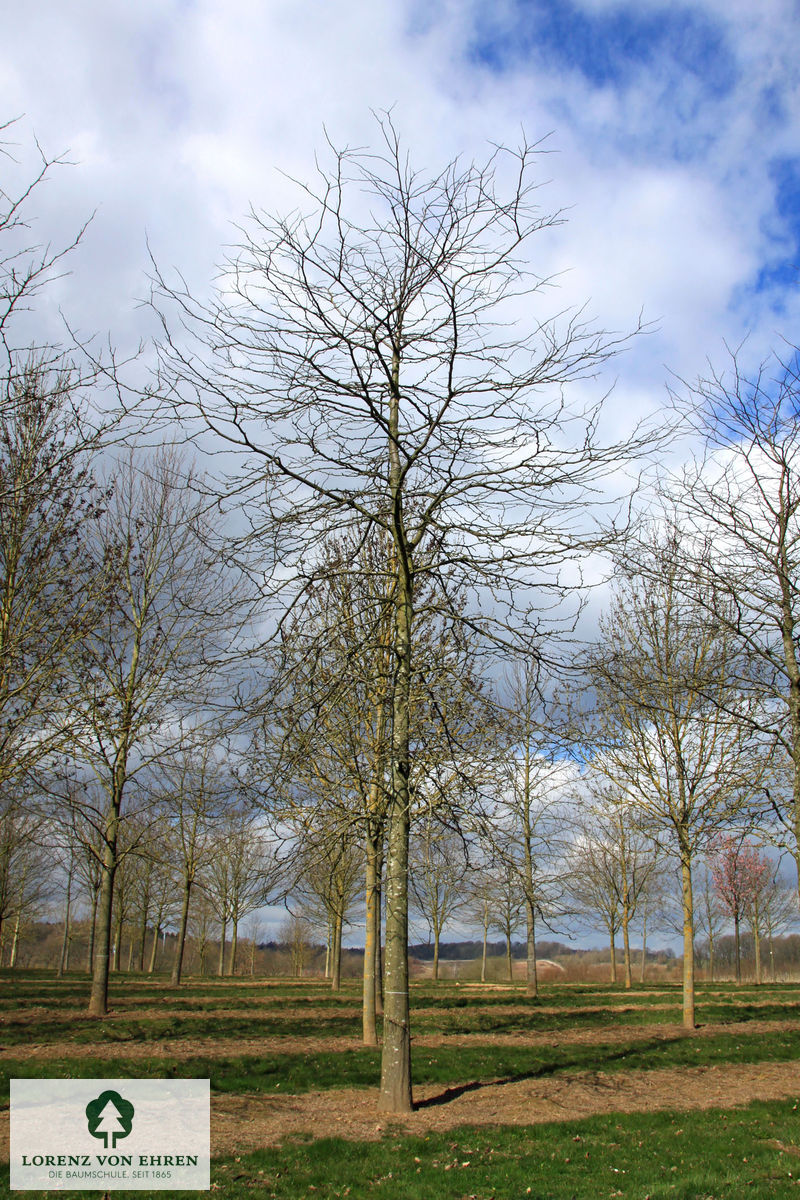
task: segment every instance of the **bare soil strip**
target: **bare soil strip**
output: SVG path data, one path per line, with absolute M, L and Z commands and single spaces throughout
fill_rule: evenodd
M 377 1090 L 351 1090 L 280 1097 L 214 1096 L 212 1119 L 212 1145 L 214 1154 L 229 1154 L 275 1145 L 299 1135 L 343 1137 L 352 1140 L 374 1140 L 389 1132 L 421 1134 L 469 1125 L 532 1125 L 570 1120 L 612 1112 L 650 1112 L 661 1109 L 688 1111 L 718 1106 L 727 1109 L 766 1099 L 800 1098 L 800 1067 L 796 1064 L 740 1064 L 606 1074 L 601 1072 L 534 1080 L 469 1083 L 448 1089 L 435 1085 L 415 1089 L 416 1111 L 408 1116 L 386 1118 L 377 1112 Z
M 416 1112 L 403 1117 L 385 1117 L 377 1112 L 378 1089 L 329 1091 L 292 1096 L 212 1095 L 212 1156 L 230 1155 L 276 1145 L 298 1136 L 339 1137 L 354 1140 L 376 1140 L 387 1133 L 416 1134 L 454 1129 L 460 1126 L 531 1125 L 565 1121 L 614 1112 L 690 1111 L 714 1107 L 730 1109 L 758 1100 L 793 1098 L 800 1107 L 800 1065 L 784 1064 L 726 1064 L 717 1066 L 613 1073 L 591 1072 L 547 1079 L 475 1081 L 448 1088 L 436 1084 L 415 1089 Z M 9 1115 L 7 1109 L 0 1113 L 0 1159 L 8 1161 Z

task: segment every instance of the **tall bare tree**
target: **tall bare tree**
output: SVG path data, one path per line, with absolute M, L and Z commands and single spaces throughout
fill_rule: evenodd
M 412 682 L 415 648 L 415 602 L 422 579 L 435 576 L 440 609 L 447 612 L 454 594 L 471 596 L 470 619 L 488 632 L 508 634 L 518 586 L 536 583 L 539 598 L 559 591 L 558 566 L 597 539 L 584 519 L 588 491 L 637 446 L 635 434 L 620 445 L 601 445 L 597 406 L 568 405 L 564 387 L 595 372 L 618 349 L 620 339 L 598 333 L 573 312 L 551 317 L 543 303 L 549 283 L 529 265 L 530 243 L 562 219 L 540 209 L 535 179 L 536 147 L 526 143 L 515 150 L 495 149 L 483 164 L 452 161 L 431 176 L 413 169 L 389 118 L 381 120 L 378 151 L 332 150 L 332 167 L 299 191 L 301 209 L 284 219 L 253 211 L 215 301 L 201 305 L 183 287 L 156 280 L 162 309 L 177 305 L 179 317 L 164 320 L 163 371 L 193 423 L 244 454 L 230 483 L 236 497 L 266 497 L 266 507 L 252 509 L 253 550 L 270 585 L 285 596 L 305 587 L 311 548 L 334 529 L 378 526 L 392 545 L 392 697 L 386 877 L 386 995 L 380 1108 L 401 1113 L 412 1108 L 407 944 Z
M 713 884 L 713 878 L 707 860 L 701 864 L 696 887 L 699 899 L 695 906 L 697 928 L 705 936 L 708 959 L 708 978 L 713 984 L 715 977 L 715 946 L 723 929 L 725 914 Z
M 657 880 L 659 860 L 662 856 L 658 843 L 637 827 L 636 812 L 626 796 L 616 796 L 614 790 L 603 778 L 591 780 L 583 781 L 591 790 L 590 796 L 583 795 L 583 809 L 577 820 L 578 835 L 570 851 L 571 894 L 581 910 L 601 916 L 610 938 L 612 983 L 617 981 L 615 934 L 622 932 L 624 983 L 627 990 L 632 987 L 632 958 L 630 938 L 632 923 L 652 894 L 652 884 Z

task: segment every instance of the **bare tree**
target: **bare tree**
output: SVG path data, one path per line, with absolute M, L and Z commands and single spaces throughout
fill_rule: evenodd
M 489 862 L 482 857 L 479 861 L 473 861 L 467 881 L 466 915 L 471 924 L 480 925 L 482 932 L 482 945 L 480 983 L 486 983 L 487 967 L 488 933 L 492 923 L 493 907 L 493 883 Z
M 13 392 L 17 385 L 20 362 L 28 359 L 31 349 L 25 323 L 19 345 L 13 328 L 22 315 L 30 310 L 40 292 L 66 269 L 66 260 L 80 242 L 86 227 L 80 228 L 73 237 L 59 246 L 37 240 L 33 232 L 36 216 L 30 211 L 36 198 L 56 169 L 68 162 L 64 155 L 50 156 L 34 140 L 35 156 L 32 167 L 19 169 L 12 137 L 17 122 L 12 120 L 0 124 L 0 264 L 0 344 L 3 361 L 0 367 L 0 375 L 6 388 Z M 57 351 L 41 346 L 36 355 L 52 361 L 60 357 Z
M 45 901 L 52 897 L 57 882 L 53 874 L 48 832 L 46 820 L 32 809 L 30 798 L 18 787 L 14 788 L 6 787 L 0 807 L 0 958 L 7 941 L 9 926 L 11 935 L 8 963 L 10 967 L 16 966 L 20 935 L 23 923 L 41 912 Z
M 360 829 L 350 818 L 346 805 L 335 802 L 327 805 L 318 804 L 303 818 L 297 831 L 297 848 L 294 855 L 295 877 L 292 893 L 303 900 L 303 916 L 327 927 L 326 977 L 331 979 L 332 991 L 339 991 L 341 983 L 342 937 L 349 915 L 362 889 L 363 873 L 363 857 L 360 847 Z
M 504 938 L 506 947 L 506 974 L 508 982 L 513 982 L 512 938 L 522 923 L 525 905 L 519 884 L 518 873 L 502 861 L 491 867 L 486 876 L 490 889 L 491 926 L 499 931 Z
M 603 446 L 597 431 L 598 407 L 568 406 L 565 386 L 595 373 L 618 348 L 621 339 L 597 333 L 574 313 L 547 315 L 542 303 L 549 284 L 525 260 L 530 242 L 562 219 L 542 212 L 532 174 L 537 160 L 536 146 L 493 150 L 485 164 L 451 162 L 430 178 L 412 168 L 389 119 L 383 119 L 379 151 L 333 150 L 333 167 L 299 193 L 306 210 L 284 219 L 253 211 L 214 303 L 202 306 L 182 287 L 156 280 L 161 306 L 178 306 L 180 339 L 165 319 L 163 371 L 194 423 L 243 453 L 241 468 L 226 485 L 237 496 L 266 497 L 266 507 L 252 509 L 252 550 L 269 584 L 284 596 L 307 587 L 311 548 L 334 529 L 378 526 L 391 542 L 392 696 L 386 880 L 386 996 L 380 1108 L 401 1113 L 412 1108 L 407 954 L 412 682 L 416 641 L 415 602 L 422 579 L 434 576 L 441 612 L 467 593 L 472 623 L 488 632 L 509 637 L 519 587 L 535 583 L 539 596 L 561 596 L 559 565 L 604 538 L 584 520 L 589 489 L 638 448 L 637 436 L 625 436 L 624 445 Z M 529 649 L 530 625 L 520 639 Z
M 741 983 L 741 923 L 749 916 L 755 944 L 756 984 L 762 983 L 760 947 L 761 919 L 765 905 L 765 897 L 772 884 L 773 866 L 752 842 L 741 836 L 726 835 L 715 840 L 707 857 L 716 893 L 723 909 L 734 922 L 736 983 Z
M 688 398 L 677 401 L 690 424 L 704 438 L 705 456 L 685 472 L 680 489 L 674 489 L 685 529 L 692 532 L 697 547 L 712 547 L 693 562 L 699 599 L 741 648 L 744 661 L 756 666 L 743 674 L 742 685 L 759 693 L 763 702 L 749 714 L 757 727 L 773 738 L 788 763 L 788 788 L 764 788 L 769 801 L 763 820 L 777 817 L 796 863 L 800 890 L 800 656 L 797 633 L 800 622 L 800 372 L 797 348 L 789 346 L 785 356 L 776 355 L 749 374 L 742 365 L 740 353 L 732 354 L 727 372 L 713 373 L 690 388 Z
M 73 668 L 81 689 L 77 700 L 76 753 L 99 784 L 100 809 L 93 814 L 101 839 L 101 880 L 96 948 L 89 1011 L 93 1017 L 107 1012 L 108 972 L 112 905 L 124 799 L 131 780 L 153 769 L 180 733 L 173 724 L 190 705 L 201 706 L 210 673 L 209 661 L 215 636 L 221 636 L 223 606 L 220 591 L 220 572 L 204 545 L 202 507 L 190 488 L 178 458 L 164 451 L 149 460 L 131 456 L 117 467 L 113 496 L 104 515 L 96 552 L 112 575 L 112 601 L 73 656 Z
M 259 813 L 240 805 L 227 812 L 222 828 L 225 845 L 223 851 L 227 859 L 229 870 L 228 907 L 231 925 L 231 947 L 228 974 L 235 975 L 240 922 L 249 914 L 259 908 L 278 899 L 281 880 L 281 867 L 275 847 L 260 822 Z
M 281 762 L 278 788 L 294 825 L 307 828 L 315 823 L 306 810 L 320 807 L 329 819 L 334 796 L 339 809 L 333 824 L 363 834 L 365 872 L 365 943 L 362 1018 L 363 1041 L 368 1045 L 377 1045 L 376 1015 L 380 1009 L 381 985 L 378 961 L 381 938 L 381 888 L 384 856 L 391 701 L 391 658 L 392 614 L 389 539 L 372 534 L 326 538 L 317 577 L 283 625 L 280 654 L 262 733 L 265 749 L 277 740 L 277 755 Z
M 613 985 L 617 983 L 617 936 L 622 926 L 620 864 L 616 845 L 606 829 L 601 829 L 589 818 L 583 822 L 583 827 L 572 845 L 568 860 L 571 880 L 570 893 L 574 910 L 594 924 L 599 920 L 608 934 L 610 955 L 610 980 Z
M 416 832 L 412 834 L 410 852 L 410 884 L 412 896 L 428 927 L 434 945 L 433 980 L 439 981 L 439 954 L 441 934 L 445 926 L 465 904 L 465 879 L 468 868 L 465 847 L 460 836 L 455 831 L 436 819 L 433 812 L 429 812 L 417 822 Z
M 657 879 L 660 847 L 637 826 L 635 810 L 625 795 L 620 795 L 601 778 L 590 776 L 584 781 L 590 792 L 582 797 L 585 807 L 577 822 L 578 836 L 570 854 L 572 885 L 570 890 L 580 909 L 601 915 L 610 937 L 612 982 L 616 982 L 615 934 L 622 931 L 624 980 L 626 989 L 631 989 L 633 968 L 630 938 L 632 924 L 652 892 L 652 884 Z
M 297 914 L 289 914 L 278 930 L 278 938 L 288 951 L 292 975 L 297 978 L 302 977 L 312 948 L 310 940 L 311 930 L 309 922 L 303 917 Z
M 715 946 L 723 929 L 725 915 L 714 886 L 713 878 L 706 860 L 700 865 L 699 888 L 696 884 L 696 890 L 699 895 L 699 903 L 695 904 L 696 921 L 699 931 L 705 936 L 708 956 L 709 979 L 713 984 L 715 976 Z
M 592 768 L 608 779 L 653 834 L 668 833 L 670 849 L 681 867 L 684 958 L 683 1022 L 688 1028 L 695 1025 L 693 864 L 715 834 L 753 801 L 766 767 L 766 756 L 747 719 L 750 701 L 739 692 L 737 665 L 731 638 L 684 587 L 680 539 L 674 529 L 643 550 L 642 575 L 621 575 L 610 612 L 602 623 L 604 640 L 589 664 L 597 701 Z
M 172 869 L 180 881 L 180 904 L 175 952 L 171 974 L 171 985 L 177 987 L 181 981 L 191 902 L 195 888 L 213 855 L 215 827 L 225 806 L 223 772 L 214 756 L 212 743 L 207 739 L 196 747 L 184 743 L 179 746 L 176 753 L 161 764 L 163 800 L 167 821 L 171 827 Z M 187 733 L 186 743 L 192 743 Z
M 68 739 L 72 708 L 67 679 L 67 656 L 98 618 L 105 602 L 105 564 L 93 563 L 86 545 L 105 498 L 91 478 L 91 455 L 82 447 L 78 398 L 70 373 L 49 371 L 40 364 L 29 364 L 10 390 L 6 403 L 0 410 L 0 784 L 22 777 Z
M 764 926 L 768 941 L 770 964 L 770 975 L 772 982 L 776 982 L 776 972 L 774 939 L 798 923 L 798 910 L 796 890 L 781 874 L 779 862 L 773 874 L 771 887 L 765 891 L 762 904 L 762 914 Z
M 349 842 L 346 826 L 364 833 L 366 865 L 366 910 L 363 1023 L 364 1044 L 377 1045 L 376 1016 L 380 991 L 380 973 L 377 968 L 388 779 L 391 690 L 391 544 L 385 536 L 327 539 L 324 572 L 284 623 L 280 663 L 268 708 L 269 730 L 277 734 L 286 811 L 305 841 L 317 829 L 335 829 Z M 474 649 L 461 624 L 441 617 L 427 580 L 416 595 L 417 644 L 411 687 L 411 727 L 415 753 L 410 789 L 416 812 L 423 815 L 444 805 L 452 822 L 474 788 L 478 745 L 485 743 L 489 728 L 490 708 L 476 668 Z

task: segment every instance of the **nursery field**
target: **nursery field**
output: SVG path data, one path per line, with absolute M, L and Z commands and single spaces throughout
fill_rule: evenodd
M 404 1200 L 508 1200 L 512 1197 L 684 1197 L 688 1199 L 800 1196 L 800 985 L 700 985 L 697 1030 L 682 1031 L 680 989 L 666 984 L 626 990 L 593 984 L 546 984 L 535 1002 L 517 985 L 412 984 L 413 1055 L 416 1110 L 409 1117 L 389 1118 L 376 1112 L 380 1052 L 360 1044 L 360 988 L 350 980 L 337 995 L 319 981 L 190 979 L 178 991 L 153 978 L 114 976 L 109 1017 L 99 1022 L 86 1018 L 86 977 L 17 972 L 0 975 L 0 1110 L 3 1156 L 8 1156 L 8 1079 L 31 1077 L 209 1077 L 212 1090 L 212 1190 L 231 1198 L 341 1197 Z M 0 1197 L 9 1195 L 7 1169 L 0 1184 Z M 181 1195 L 138 1191 L 119 1196 Z

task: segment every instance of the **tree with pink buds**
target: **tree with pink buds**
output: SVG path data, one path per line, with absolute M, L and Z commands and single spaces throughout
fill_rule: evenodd
M 749 918 L 754 937 L 756 961 L 756 982 L 761 983 L 760 956 L 760 914 L 763 907 L 763 897 L 771 882 L 773 873 L 770 861 L 752 842 L 729 835 L 716 840 L 708 860 L 716 893 L 724 909 L 734 922 L 736 966 L 736 982 L 741 983 L 741 961 L 740 928 L 742 918 Z

